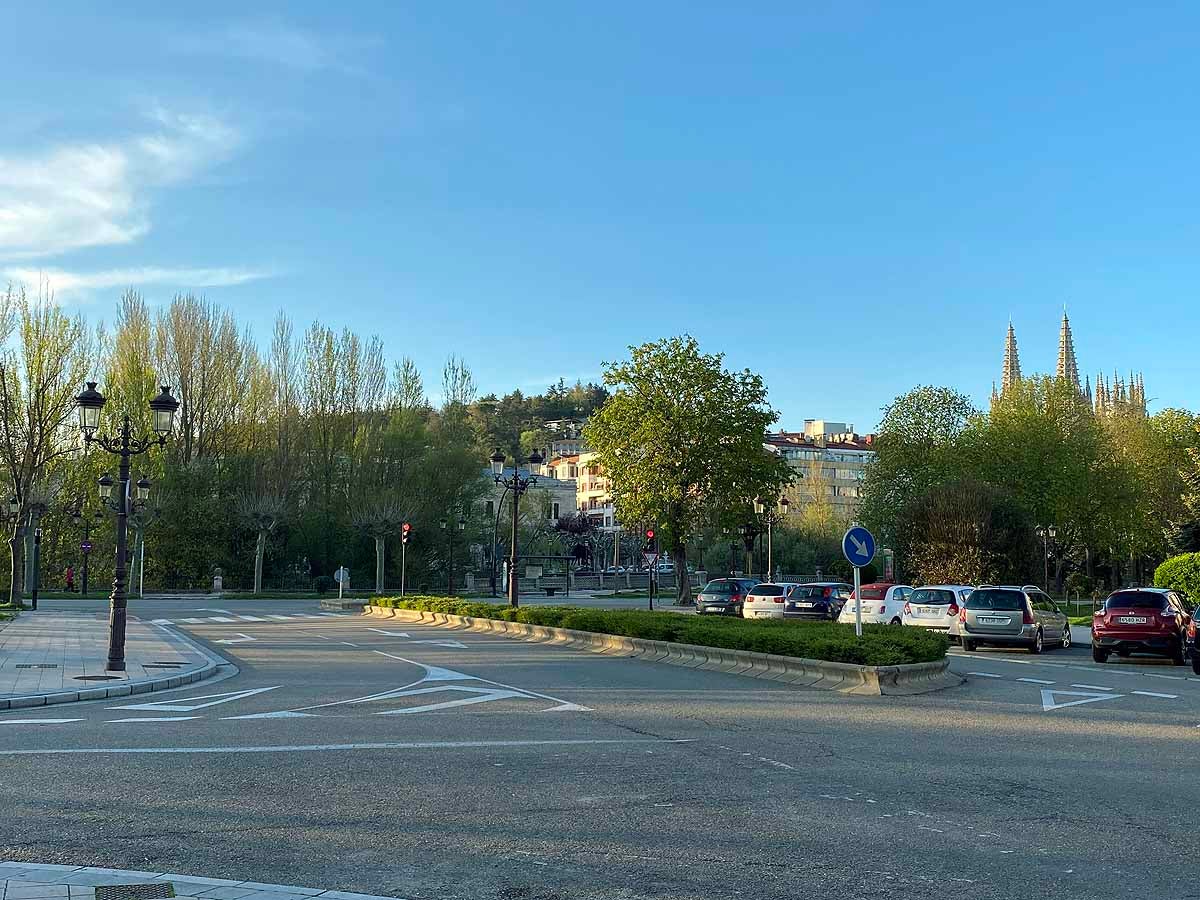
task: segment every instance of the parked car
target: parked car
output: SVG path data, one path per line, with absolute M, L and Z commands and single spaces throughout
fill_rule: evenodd
M 743 602 L 742 617 L 747 618 L 784 618 L 786 605 L 791 592 L 800 585 L 792 583 L 767 583 L 756 584 L 746 595 Z
M 983 585 L 970 593 L 958 616 L 962 648 L 970 653 L 980 644 L 1024 646 L 1032 653 L 1041 653 L 1045 646 L 1056 646 L 1065 649 L 1072 645 L 1069 619 L 1050 597 L 1035 586 L 1003 586 Z
M 625 574 L 626 570 L 625 566 L 615 565 L 609 565 L 602 571 L 606 575 L 616 575 Z
M 1156 588 L 1132 588 L 1114 591 L 1106 600 L 1103 608 L 1094 614 L 1092 625 L 1092 651 L 1095 662 L 1104 663 L 1113 651 L 1123 658 L 1135 653 L 1146 653 L 1168 657 L 1177 665 L 1184 665 L 1188 654 L 1188 630 L 1192 623 L 1192 606 L 1174 591 Z
M 840 582 L 816 582 L 798 585 L 797 589 L 791 592 L 785 606 L 785 613 L 788 617 L 831 620 L 836 620 L 853 592 L 852 585 Z
M 838 617 L 839 622 L 845 624 L 854 624 L 856 620 L 856 608 L 861 605 L 861 618 L 863 623 L 902 625 L 903 605 L 913 591 L 913 587 L 882 582 L 860 585 L 857 598 L 852 591 L 851 599 L 844 605 Z
M 929 585 L 920 587 L 914 590 L 905 603 L 902 609 L 902 625 L 926 628 L 956 636 L 958 632 L 958 619 L 960 608 L 974 586 L 949 584 L 950 585 Z
M 1194 616 L 1189 622 L 1185 632 L 1186 646 L 1186 652 L 1191 661 L 1192 668 L 1195 675 L 1200 676 L 1200 650 L 1197 646 L 1197 625 Z
M 696 596 L 696 614 L 724 614 L 742 616 L 744 598 L 759 583 L 757 579 L 735 578 L 719 578 L 708 582 Z

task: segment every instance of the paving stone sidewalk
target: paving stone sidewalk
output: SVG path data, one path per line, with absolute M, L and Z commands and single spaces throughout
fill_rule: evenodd
M 318 888 L 283 885 L 167 873 L 17 862 L 2 862 L 0 866 L 0 900 L 95 900 L 97 886 L 138 886 L 137 900 L 155 900 L 174 896 L 178 900 L 197 898 L 204 900 L 325 900 L 397 900 L 371 895 Z
M 107 672 L 108 617 L 94 613 L 26 611 L 0 629 L 0 710 L 125 695 L 175 687 L 213 674 L 220 661 L 188 640 L 164 629 L 133 621 L 127 623 L 126 672 Z

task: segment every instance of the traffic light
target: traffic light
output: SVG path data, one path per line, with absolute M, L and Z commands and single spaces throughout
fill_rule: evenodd
M 645 537 L 644 552 L 653 553 L 656 547 L 655 532 L 652 528 L 648 528 L 645 533 Z
M 402 543 L 407 544 L 409 540 L 411 529 L 411 523 L 405 522 L 402 526 Z

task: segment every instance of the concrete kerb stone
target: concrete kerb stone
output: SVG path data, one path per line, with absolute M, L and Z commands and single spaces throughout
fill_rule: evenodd
M 875 667 L 792 658 L 756 652 L 699 646 L 531 625 L 503 620 L 492 620 L 368 606 L 364 614 L 504 634 L 528 640 L 545 641 L 598 653 L 754 677 L 818 689 L 873 696 L 923 693 L 962 684 L 963 679 L 949 670 L 949 659 L 908 665 Z

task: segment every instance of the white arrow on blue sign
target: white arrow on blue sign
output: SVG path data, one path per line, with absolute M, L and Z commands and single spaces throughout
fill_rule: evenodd
M 876 554 L 876 542 L 874 537 L 866 528 L 856 525 L 847 530 L 843 538 L 842 547 L 846 559 L 855 567 L 864 567 L 870 563 Z

